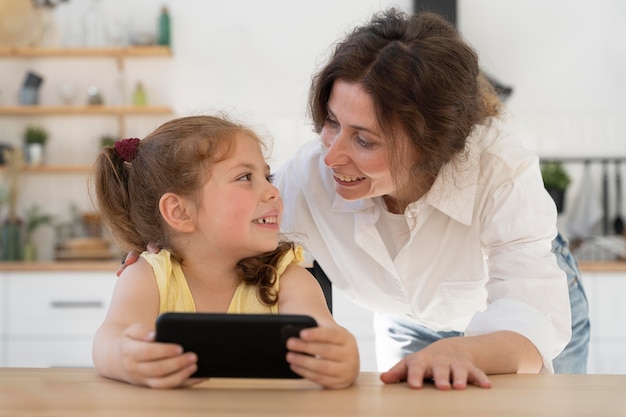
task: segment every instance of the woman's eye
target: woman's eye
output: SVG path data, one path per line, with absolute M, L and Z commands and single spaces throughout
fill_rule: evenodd
M 339 126 L 339 125 L 336 120 L 333 119 L 329 116 L 327 116 L 325 120 L 326 124 L 327 124 L 331 127 L 335 128 Z
M 356 137 L 356 143 L 357 141 L 358 145 L 365 149 L 370 149 L 374 147 L 374 144 L 364 139 L 359 136 Z
M 266 180 L 270 183 L 274 183 L 275 175 L 276 174 L 270 174 L 266 176 Z

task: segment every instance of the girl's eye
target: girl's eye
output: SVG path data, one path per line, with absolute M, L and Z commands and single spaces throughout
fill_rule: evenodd
M 270 183 L 273 183 L 275 178 L 275 174 L 270 174 L 266 176 L 266 180 Z
M 237 181 L 251 181 L 252 179 L 252 174 L 250 173 L 243 175 L 237 178 Z

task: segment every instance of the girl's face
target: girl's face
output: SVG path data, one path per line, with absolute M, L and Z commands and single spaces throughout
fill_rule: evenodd
M 337 79 L 334 83 L 328 102 L 328 116 L 322 128 L 321 139 L 327 151 L 324 162 L 333 171 L 336 192 L 346 200 L 354 200 L 385 195 L 393 197 L 395 188 L 392 179 L 389 163 L 388 145 L 377 123 L 371 97 L 366 93 L 358 83 L 351 83 Z
M 212 165 L 210 177 L 203 186 L 197 218 L 198 228 L 209 245 L 241 259 L 276 249 L 283 208 L 283 204 L 277 188 L 271 184 L 270 168 L 267 164 L 258 143 L 252 138 L 242 134 L 236 138 L 236 145 L 232 154 L 228 159 Z

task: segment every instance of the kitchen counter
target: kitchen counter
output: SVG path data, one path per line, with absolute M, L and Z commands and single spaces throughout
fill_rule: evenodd
M 42 262 L 0 262 L 0 272 L 5 271 L 18 271 L 22 272 L 33 271 L 43 271 L 47 272 L 56 271 L 110 271 L 114 272 L 118 269 L 122 260 L 91 261 L 83 261 L 64 261 Z
M 57 416 L 116 415 L 129 417 L 140 416 L 251 416 L 396 416 L 455 416 L 466 415 L 487 417 L 494 416 L 598 416 L 626 416 L 625 375 L 579 375 L 521 374 L 492 376 L 492 389 L 483 389 L 472 386 L 460 391 L 437 391 L 431 383 L 419 390 L 409 389 L 405 382 L 386 386 L 380 382 L 378 373 L 366 372 L 361 374 L 353 387 L 341 390 L 326 390 L 306 380 L 212 379 L 194 387 L 185 389 L 160 390 L 134 386 L 100 377 L 92 368 L 0 368 L 0 407 L 3 415 L 53 415 Z
M 587 272 L 626 272 L 626 261 L 579 261 L 579 267 L 582 273 Z
M 0 262 L 0 271 L 116 271 L 121 264 L 121 260 L 109 260 L 105 261 L 64 261 L 42 262 Z M 582 272 L 626 272 L 626 261 L 582 261 L 578 263 Z

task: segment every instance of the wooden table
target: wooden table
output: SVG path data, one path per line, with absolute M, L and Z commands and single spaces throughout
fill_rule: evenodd
M 223 417 L 247 415 L 254 416 L 310 416 L 321 417 L 344 416 L 478 416 L 482 417 L 499 416 L 569 416 L 626 416 L 626 375 L 501 375 L 492 377 L 493 389 L 482 389 L 471 386 L 462 391 L 439 391 L 429 385 L 420 390 L 409 389 L 406 384 L 382 385 L 376 373 L 363 373 L 353 387 L 343 390 L 325 390 L 305 380 L 214 379 L 192 388 L 185 389 L 159 390 L 134 386 L 102 378 L 92 369 L 72 369 L 0 368 L 0 416 L 76 416 L 151 417 L 218 416 Z

